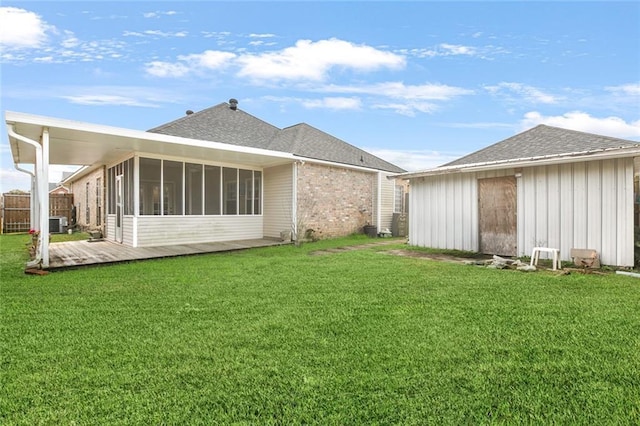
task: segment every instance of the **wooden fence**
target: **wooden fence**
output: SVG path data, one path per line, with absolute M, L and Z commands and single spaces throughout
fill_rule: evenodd
M 2 233 L 9 233 L 28 232 L 32 227 L 30 223 L 30 194 L 18 194 L 6 193 L 2 195 L 2 224 L 1 229 Z M 73 194 L 50 194 L 49 199 L 49 216 L 63 216 L 67 218 L 67 222 L 70 223 L 72 206 L 73 206 Z

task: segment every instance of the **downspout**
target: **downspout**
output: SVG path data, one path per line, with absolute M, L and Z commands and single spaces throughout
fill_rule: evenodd
M 298 166 L 298 162 L 294 162 L 292 165 L 292 239 L 297 242 L 298 240 L 297 231 L 297 216 L 298 212 L 297 199 L 297 194 Z
M 377 215 L 376 222 L 377 231 L 381 233 L 381 219 L 382 213 L 381 215 L 382 203 L 382 172 L 378 172 L 377 179 L 378 177 L 377 188 L 377 207 L 376 211 Z
M 46 202 L 46 208 L 48 212 L 48 193 L 46 189 L 45 171 L 48 173 L 48 168 L 45 169 L 44 164 L 43 147 L 37 142 L 15 132 L 14 125 L 9 123 L 8 128 L 8 134 L 12 137 L 33 146 L 36 150 L 36 155 L 35 176 L 35 184 L 36 194 L 32 195 L 32 200 L 37 202 L 32 203 L 32 207 L 37 207 L 37 216 L 32 224 L 35 230 L 40 232 L 40 237 L 36 248 L 35 259 L 28 264 L 35 266 L 39 264 L 48 268 L 48 226 L 47 215 L 42 214 Z M 46 252 L 46 263 L 45 265 L 43 253 Z M 45 203 L 41 203 L 43 198 L 47 198 Z M 47 134 L 47 143 L 48 141 L 48 132 Z

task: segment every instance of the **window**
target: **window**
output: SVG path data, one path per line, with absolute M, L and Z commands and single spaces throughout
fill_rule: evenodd
M 161 168 L 162 164 L 161 160 L 146 158 L 139 158 L 140 180 L 139 191 L 140 215 L 160 215 L 160 190 Z
M 394 212 L 397 213 L 404 213 L 404 186 L 400 185 L 396 185 L 395 187 L 394 200 Z
M 262 172 L 251 170 L 149 158 L 140 157 L 139 162 L 139 215 L 260 215 L 262 207 Z M 134 198 L 134 159 L 132 158 L 111 168 L 107 172 L 109 195 L 109 214 L 115 214 L 115 181 L 117 176 L 123 175 L 123 184 L 124 212 L 133 214 Z M 103 195 L 97 191 L 96 198 Z
M 115 214 L 115 175 L 116 169 L 113 167 L 108 169 L 107 175 L 108 183 L 108 209 L 107 214 Z
M 102 210 L 102 180 L 99 176 L 96 180 L 96 224 L 97 226 L 101 226 L 102 220 L 101 222 Z
M 262 214 L 261 209 L 261 196 L 262 174 L 260 171 L 254 171 L 254 183 L 253 202 L 254 206 L 253 213 L 254 215 L 258 215 Z
M 245 170 L 239 169 L 239 214 L 252 214 L 253 208 L 253 172 L 250 170 Z
M 221 167 L 215 166 L 206 166 L 205 167 L 205 215 L 221 215 Z
M 108 169 L 107 174 L 107 191 L 108 195 L 107 202 L 107 214 L 116 214 L 116 176 L 123 176 L 123 213 L 126 215 L 134 215 L 134 159 L 131 158 Z M 102 201 L 101 200 L 99 206 L 100 210 L 97 214 L 102 215 Z M 102 198 L 102 188 L 100 184 L 100 190 L 100 201 Z M 102 222 L 100 221 L 98 225 Z
M 188 163 L 185 166 L 185 215 L 201 215 L 203 210 L 203 165 Z
M 183 162 L 168 161 L 166 159 L 163 163 L 163 215 L 183 215 Z
M 132 158 L 122 163 L 123 185 L 123 215 L 133 215 L 135 206 L 134 193 L 134 159 Z
M 85 192 L 85 224 L 88 225 L 90 224 L 90 195 L 90 183 L 88 182 L 86 183 Z
M 224 190 L 223 195 L 223 215 L 233 215 L 237 214 L 237 204 L 238 198 L 237 194 L 238 190 L 238 169 L 225 167 L 223 170 L 223 186 Z

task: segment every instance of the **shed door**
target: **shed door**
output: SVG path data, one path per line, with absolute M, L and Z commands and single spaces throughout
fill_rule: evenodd
M 517 195 L 516 188 L 516 178 L 512 176 L 506 177 L 478 179 L 479 228 L 480 253 L 506 256 L 517 256 L 517 233 L 516 199 Z

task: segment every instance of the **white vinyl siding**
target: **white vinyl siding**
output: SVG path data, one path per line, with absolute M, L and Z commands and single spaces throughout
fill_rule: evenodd
M 286 165 L 264 169 L 264 202 L 263 206 L 264 210 L 264 237 L 280 238 L 281 231 L 292 231 L 293 227 L 293 169 L 294 165 L 288 164 Z
M 570 248 L 584 248 L 596 250 L 600 255 L 601 263 L 606 265 L 633 266 L 633 158 L 628 158 L 523 168 L 517 181 L 518 256 L 529 256 L 534 246 L 559 247 L 562 260 L 570 260 Z M 497 171 L 461 173 L 411 179 L 409 243 L 417 246 L 474 251 L 479 249 L 478 236 L 477 179 L 490 177 L 509 176 L 516 174 L 513 168 Z
M 388 229 L 391 230 L 395 203 L 395 180 L 391 180 L 386 177 L 390 175 L 381 172 L 381 177 L 380 181 L 381 189 L 380 193 L 381 195 L 381 204 L 378 230 Z
M 251 239 L 258 239 L 263 237 L 263 216 L 239 215 L 237 216 L 142 216 L 137 218 L 137 232 L 138 240 L 136 246 L 142 247 L 224 241 Z M 127 231 L 125 227 L 125 236 Z
M 108 214 L 106 217 L 106 222 L 105 237 L 106 239 L 111 241 L 115 241 L 115 218 L 116 218 L 115 214 Z

